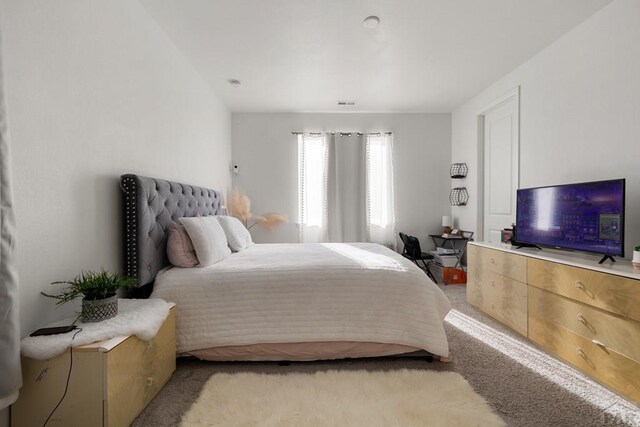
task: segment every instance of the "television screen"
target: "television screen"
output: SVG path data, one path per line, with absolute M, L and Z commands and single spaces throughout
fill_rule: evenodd
M 625 179 L 613 180 L 524 189 L 517 190 L 516 237 L 517 242 L 612 255 L 624 256 L 624 223 Z

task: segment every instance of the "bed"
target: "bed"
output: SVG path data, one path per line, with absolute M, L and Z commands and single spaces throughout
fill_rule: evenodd
M 449 301 L 439 288 L 415 265 L 395 252 L 381 245 L 366 243 L 335 244 L 257 244 L 207 268 L 179 268 L 169 266 L 166 253 L 167 226 L 183 217 L 220 214 L 222 197 L 217 191 L 136 175 L 123 175 L 120 180 L 123 191 L 123 211 L 125 264 L 129 275 L 137 278 L 139 287 L 138 296 L 152 296 L 175 302 L 177 309 L 177 345 L 179 354 L 209 360 L 312 360 L 409 354 L 420 351 L 439 356 L 447 356 L 449 352 L 443 325 L 444 317 L 450 309 Z

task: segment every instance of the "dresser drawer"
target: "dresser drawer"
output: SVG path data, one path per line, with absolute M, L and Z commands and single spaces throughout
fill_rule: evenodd
M 478 267 L 478 269 L 487 270 L 520 282 L 526 282 L 527 266 L 527 259 L 523 256 L 511 254 L 506 252 L 485 248 L 473 245 L 469 245 L 468 252 L 468 263 Z
M 528 304 L 530 313 L 544 320 L 554 323 L 580 335 L 589 340 L 594 340 L 615 351 L 640 363 L 640 322 L 620 317 L 590 306 L 573 301 L 560 296 L 534 287 L 529 287 Z
M 556 324 L 546 321 L 531 313 L 529 317 L 529 338 L 551 353 L 568 362 L 580 370 L 626 396 L 636 401 L 640 401 L 640 367 L 639 363 L 616 352 L 611 349 L 604 348 L 577 334 Z
M 473 280 L 469 280 L 467 287 L 467 298 L 468 302 L 484 311 L 501 322 L 525 336 L 527 335 L 527 285 L 509 278 L 490 271 L 476 270 L 473 274 Z
M 640 320 L 640 281 L 594 271 L 536 259 L 528 259 L 528 283 L 531 285 L 601 309 L 636 320 Z

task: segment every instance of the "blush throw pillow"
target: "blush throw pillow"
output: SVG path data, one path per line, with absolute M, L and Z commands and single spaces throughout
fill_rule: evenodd
M 228 242 L 228 244 L 232 251 L 237 252 L 241 251 L 253 245 L 251 234 L 243 224 L 237 218 L 230 216 L 216 216 L 224 232 Z
M 199 267 L 206 267 L 214 264 L 222 260 L 231 254 L 224 231 L 215 216 L 207 216 L 205 217 L 199 217 L 181 218 L 180 221 L 184 226 L 193 244 L 199 263 Z
M 169 236 L 167 242 L 167 252 L 168 258 L 172 265 L 179 267 L 188 268 L 196 267 L 199 263 L 193 244 L 184 226 L 176 223 L 172 223 L 169 227 Z

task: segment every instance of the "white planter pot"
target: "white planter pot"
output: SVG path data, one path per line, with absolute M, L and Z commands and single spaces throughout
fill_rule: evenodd
M 640 269 L 640 251 L 635 251 L 634 249 L 632 263 L 635 269 Z

